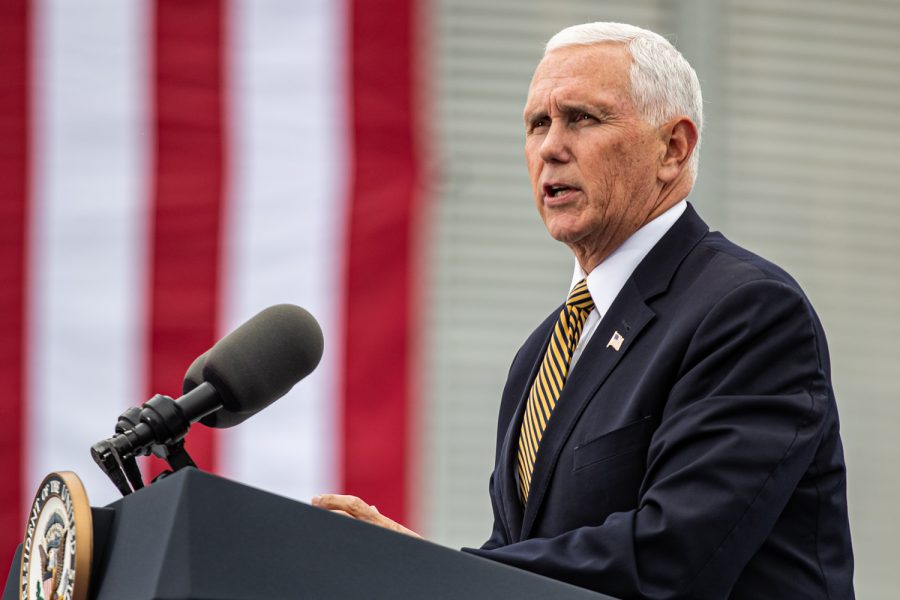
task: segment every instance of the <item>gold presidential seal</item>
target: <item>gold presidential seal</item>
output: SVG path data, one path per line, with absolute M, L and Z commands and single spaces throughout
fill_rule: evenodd
M 92 529 L 91 512 L 86 493 L 80 480 L 73 472 L 54 472 L 45 477 L 36 494 L 29 513 L 22 550 L 19 594 L 20 600 L 86 600 L 90 575 L 92 552 Z

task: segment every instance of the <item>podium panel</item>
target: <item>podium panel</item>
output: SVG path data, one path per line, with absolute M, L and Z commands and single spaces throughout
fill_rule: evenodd
M 94 556 L 90 596 L 91 600 L 148 600 L 364 599 L 494 600 L 513 597 L 523 600 L 613 600 L 603 595 L 325 511 L 193 469 L 186 469 L 98 510 L 93 508 L 94 534 Z M 17 600 L 18 559 L 14 561 L 2 600 Z

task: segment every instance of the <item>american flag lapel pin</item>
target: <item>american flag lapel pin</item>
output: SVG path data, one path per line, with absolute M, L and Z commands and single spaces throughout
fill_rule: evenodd
M 623 342 L 624 342 L 624 337 L 617 331 L 615 331 L 607 344 L 606 348 L 612 347 L 615 351 L 619 351 Z

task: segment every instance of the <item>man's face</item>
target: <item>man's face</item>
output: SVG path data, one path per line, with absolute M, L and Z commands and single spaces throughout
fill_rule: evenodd
M 558 49 L 546 55 L 537 68 L 532 80 L 524 113 L 526 132 L 525 154 L 537 208 L 551 236 L 571 247 L 585 269 L 590 270 L 647 221 L 657 205 L 661 185 L 657 179 L 657 170 L 666 148 L 657 130 L 641 119 L 631 100 L 629 72 L 631 59 L 623 43 L 604 43 Z

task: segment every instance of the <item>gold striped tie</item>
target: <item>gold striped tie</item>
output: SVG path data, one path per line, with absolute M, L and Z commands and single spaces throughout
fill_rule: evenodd
M 547 350 L 529 394 L 520 434 L 518 449 L 518 465 L 521 496 L 524 505 L 527 501 L 536 457 L 543 433 L 559 398 L 566 381 L 572 355 L 579 339 L 584 323 L 594 304 L 587 287 L 586 280 L 582 279 L 571 291 L 554 327 Z

